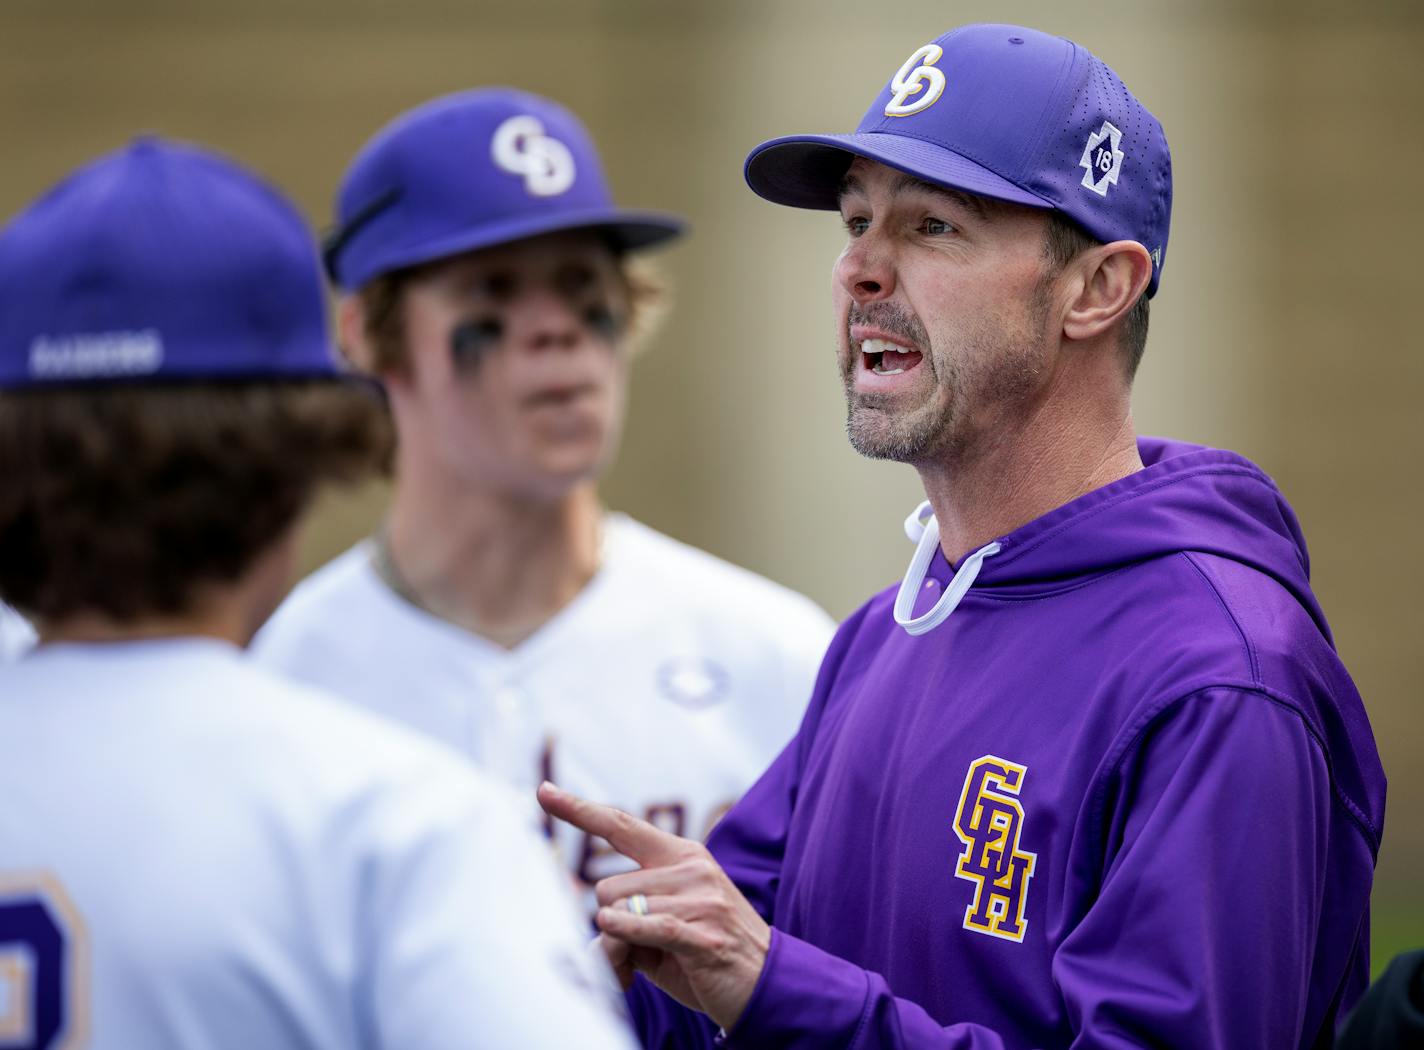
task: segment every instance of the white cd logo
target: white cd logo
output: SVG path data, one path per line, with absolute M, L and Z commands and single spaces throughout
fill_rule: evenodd
M 934 66 L 943 55 L 942 48 L 935 44 L 927 44 L 915 51 L 898 70 L 890 84 L 893 94 L 884 111 L 886 116 L 898 117 L 911 115 L 927 108 L 941 96 L 945 86 L 945 75 Z
M 576 171 L 573 154 L 562 142 L 545 134 L 543 124 L 533 116 L 523 115 L 507 118 L 495 131 L 491 145 L 493 160 L 502 170 L 522 177 L 527 191 L 534 196 L 553 196 L 566 192 L 574 182 Z

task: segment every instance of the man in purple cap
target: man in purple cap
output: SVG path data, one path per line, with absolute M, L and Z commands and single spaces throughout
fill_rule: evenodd
M 650 291 L 631 254 L 676 237 L 680 220 L 614 204 L 590 136 L 570 112 L 544 98 L 508 89 L 484 88 L 437 99 L 397 118 L 360 151 L 343 184 L 327 262 L 341 291 L 342 346 L 386 390 L 398 437 L 392 505 L 383 528 L 301 584 L 257 640 L 256 651 L 268 664 L 435 736 L 531 794 L 541 778 L 555 776 L 587 795 L 633 810 L 675 833 L 700 839 L 791 738 L 834 625 L 809 600 L 603 508 L 596 485 L 614 453 L 623 420 L 631 343 L 646 325 Z M 584 885 L 627 866 L 603 841 L 564 825 L 555 839 L 571 874 Z
M 835 308 L 852 443 L 865 454 L 914 464 L 929 498 L 906 524 L 918 547 L 902 585 L 875 597 L 845 623 L 830 648 L 800 733 L 703 848 L 546 784 L 539 795 L 549 813 L 600 833 L 644 868 L 598 884 L 604 947 L 621 972 L 647 1046 L 708 1045 L 793 1047 L 1313 1047 L 1325 1045 L 1368 979 L 1368 896 L 1383 818 L 1385 782 L 1364 710 L 1309 587 L 1306 550 L 1294 515 L 1266 474 L 1234 453 L 1134 436 L 1129 396 L 1166 250 L 1172 181 L 1163 130 L 1104 63 L 1068 41 L 1011 25 L 961 27 L 916 50 L 894 74 L 854 134 L 779 138 L 753 150 L 745 171 L 753 190 L 775 202 L 840 211 L 848 238 L 834 270 Z
M 296 210 L 269 186 L 225 159 L 196 148 L 146 138 L 77 170 L 0 230 L 0 596 L 35 622 L 40 644 L 0 673 L 0 1045 L 12 1049 L 299 1050 L 632 1047 L 603 966 L 592 964 L 579 911 L 521 801 L 433 743 L 252 665 L 241 650 L 285 590 L 295 558 L 298 519 L 322 480 L 362 477 L 378 464 L 384 431 L 371 391 L 342 374 L 330 345 L 317 248 Z

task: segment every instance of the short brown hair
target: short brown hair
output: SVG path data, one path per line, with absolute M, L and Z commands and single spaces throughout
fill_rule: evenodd
M 371 360 L 359 363 L 374 375 L 405 374 L 408 363 L 405 350 L 403 309 L 404 293 L 408 283 L 442 262 L 438 261 L 386 273 L 363 285 L 358 292 L 366 337 L 371 349 Z M 656 326 L 666 309 L 667 295 L 666 284 L 658 272 L 641 259 L 619 253 L 617 266 L 629 298 L 629 315 L 624 342 L 630 350 L 636 350 Z
M 1081 252 L 1101 244 L 1060 212 L 1050 211 L 1048 215 L 1045 250 L 1054 272 L 1059 271 Z M 1130 380 L 1135 376 L 1145 351 L 1149 322 L 1149 299 L 1145 291 L 1125 317 L 1122 334 L 1122 344 L 1126 355 L 1127 375 Z
M 115 620 L 188 612 L 201 586 L 235 581 L 292 525 L 324 479 L 356 481 L 389 463 L 390 431 L 375 391 L 351 382 L 314 379 L 35 389 L 0 393 L 0 598 L 39 619 L 61 619 L 82 612 L 100 612 Z

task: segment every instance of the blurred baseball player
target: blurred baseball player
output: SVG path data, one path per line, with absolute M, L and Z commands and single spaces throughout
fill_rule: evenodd
M 80 169 L 0 231 L 0 594 L 39 625 L 40 647 L 0 673 L 0 1047 L 32 1048 L 398 1048 L 631 1046 L 624 1025 L 599 991 L 575 904 L 527 810 L 443 748 L 251 665 L 240 650 L 283 592 L 294 558 L 295 520 L 321 479 L 359 477 L 376 463 L 380 419 L 368 392 L 339 377 L 329 348 L 317 252 L 299 216 L 277 193 L 229 162 L 198 149 L 147 139 Z
M 851 439 L 862 454 L 914 464 L 929 498 L 906 525 L 918 545 L 903 584 L 872 599 L 839 629 L 798 737 L 720 825 L 706 848 L 546 786 L 545 809 L 602 835 L 645 867 L 599 883 L 597 921 L 625 982 L 638 969 L 684 1006 L 640 981 L 629 988 L 647 1046 L 707 1046 L 720 1025 L 729 1047 L 1040 1047 L 1307 1048 L 1324 1046 L 1368 979 L 1368 896 L 1383 820 L 1385 781 L 1367 719 L 1309 585 L 1305 547 L 1292 510 L 1263 471 L 1233 453 L 1134 436 L 1129 397 L 1168 243 L 1172 168 L 1162 127 L 1103 62 L 1069 41 L 1013 25 L 973 25 L 957 29 L 911 52 L 851 135 L 800 135 L 759 145 L 745 167 L 753 190 L 781 204 L 840 211 L 847 235 L 832 281 Z
M 833 625 L 810 601 L 602 508 L 595 484 L 611 460 L 624 417 L 630 338 L 640 326 L 648 292 L 627 256 L 679 234 L 677 219 L 614 206 L 592 142 L 572 114 L 543 98 L 506 89 L 482 89 L 435 100 L 396 119 L 359 152 L 341 188 L 328 265 L 341 290 L 342 343 L 360 366 L 384 384 L 398 434 L 394 498 L 385 527 L 303 583 L 259 636 L 254 650 L 268 665 L 335 690 L 445 741 L 529 792 L 548 775 L 634 811 L 675 833 L 701 838 L 795 732 Z M 598 840 L 563 827 L 558 845 L 572 872 L 585 883 L 627 865 Z

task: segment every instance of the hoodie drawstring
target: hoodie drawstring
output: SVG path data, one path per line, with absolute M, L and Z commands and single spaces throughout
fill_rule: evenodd
M 908 537 L 919 542 L 897 595 L 893 612 L 896 621 L 909 635 L 918 636 L 933 630 L 949 617 L 977 578 L 984 560 L 1001 551 L 1000 542 L 993 541 L 970 554 L 962 563 L 937 603 L 926 613 L 918 617 L 911 616 L 916 598 L 923 586 L 930 564 L 939 545 L 939 526 L 926 500 L 905 520 L 905 529 Z

